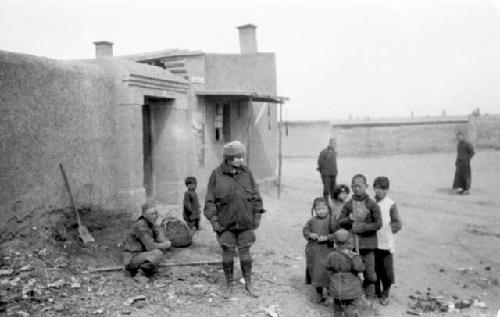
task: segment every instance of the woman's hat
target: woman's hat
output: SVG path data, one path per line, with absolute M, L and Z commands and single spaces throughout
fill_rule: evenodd
M 233 141 L 224 145 L 223 151 L 223 155 L 226 156 L 231 156 L 244 155 L 246 152 L 246 148 L 244 144 L 243 144 L 239 141 Z

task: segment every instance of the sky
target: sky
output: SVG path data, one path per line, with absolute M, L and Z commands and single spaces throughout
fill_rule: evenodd
M 350 116 L 362 118 L 408 116 L 413 112 L 416 116 L 439 115 L 444 111 L 449 115 L 466 115 L 479 106 L 481 113 L 500 113 L 500 0 L 253 0 L 185 0 L 181 1 L 160 0 L 0 0 L 0 50 L 10 51 L 62 59 L 94 58 L 93 41 L 106 40 L 114 42 L 114 55 L 122 55 L 173 48 L 229 53 L 240 52 L 236 26 L 248 23 L 256 24 L 259 51 L 276 53 L 278 84 L 278 94 L 290 98 L 285 107 L 285 120 L 346 119 Z

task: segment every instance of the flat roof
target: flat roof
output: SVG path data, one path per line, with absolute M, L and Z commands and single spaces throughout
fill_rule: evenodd
M 155 60 L 163 58 L 178 56 L 193 56 L 202 55 L 205 53 L 199 50 L 195 51 L 179 49 L 166 49 L 168 50 L 155 51 L 151 52 L 147 52 L 135 54 L 116 56 L 117 58 L 130 60 L 135 61 L 146 61 Z
M 253 101 L 262 102 L 283 103 L 289 100 L 289 98 L 281 96 L 264 94 L 261 94 L 254 91 L 244 90 L 231 90 L 218 89 L 214 90 L 202 90 L 194 92 L 198 96 L 225 96 L 238 97 L 246 99 L 252 99 Z

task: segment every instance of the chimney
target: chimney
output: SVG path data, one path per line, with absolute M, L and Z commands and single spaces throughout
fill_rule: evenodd
M 239 37 L 241 54 L 250 54 L 258 52 L 257 48 L 256 31 L 257 26 L 253 24 L 245 24 L 247 25 L 238 26 Z
M 97 41 L 92 43 L 95 45 L 95 57 L 98 58 L 109 57 L 113 57 L 113 42 L 107 41 Z

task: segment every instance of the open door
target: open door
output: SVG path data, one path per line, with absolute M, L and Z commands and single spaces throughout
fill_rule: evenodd
M 146 198 L 150 198 L 154 197 L 154 191 L 153 168 L 153 151 L 152 120 L 151 105 L 143 105 L 142 108 L 143 130 L 143 150 L 144 182 L 144 186 L 146 194 Z

